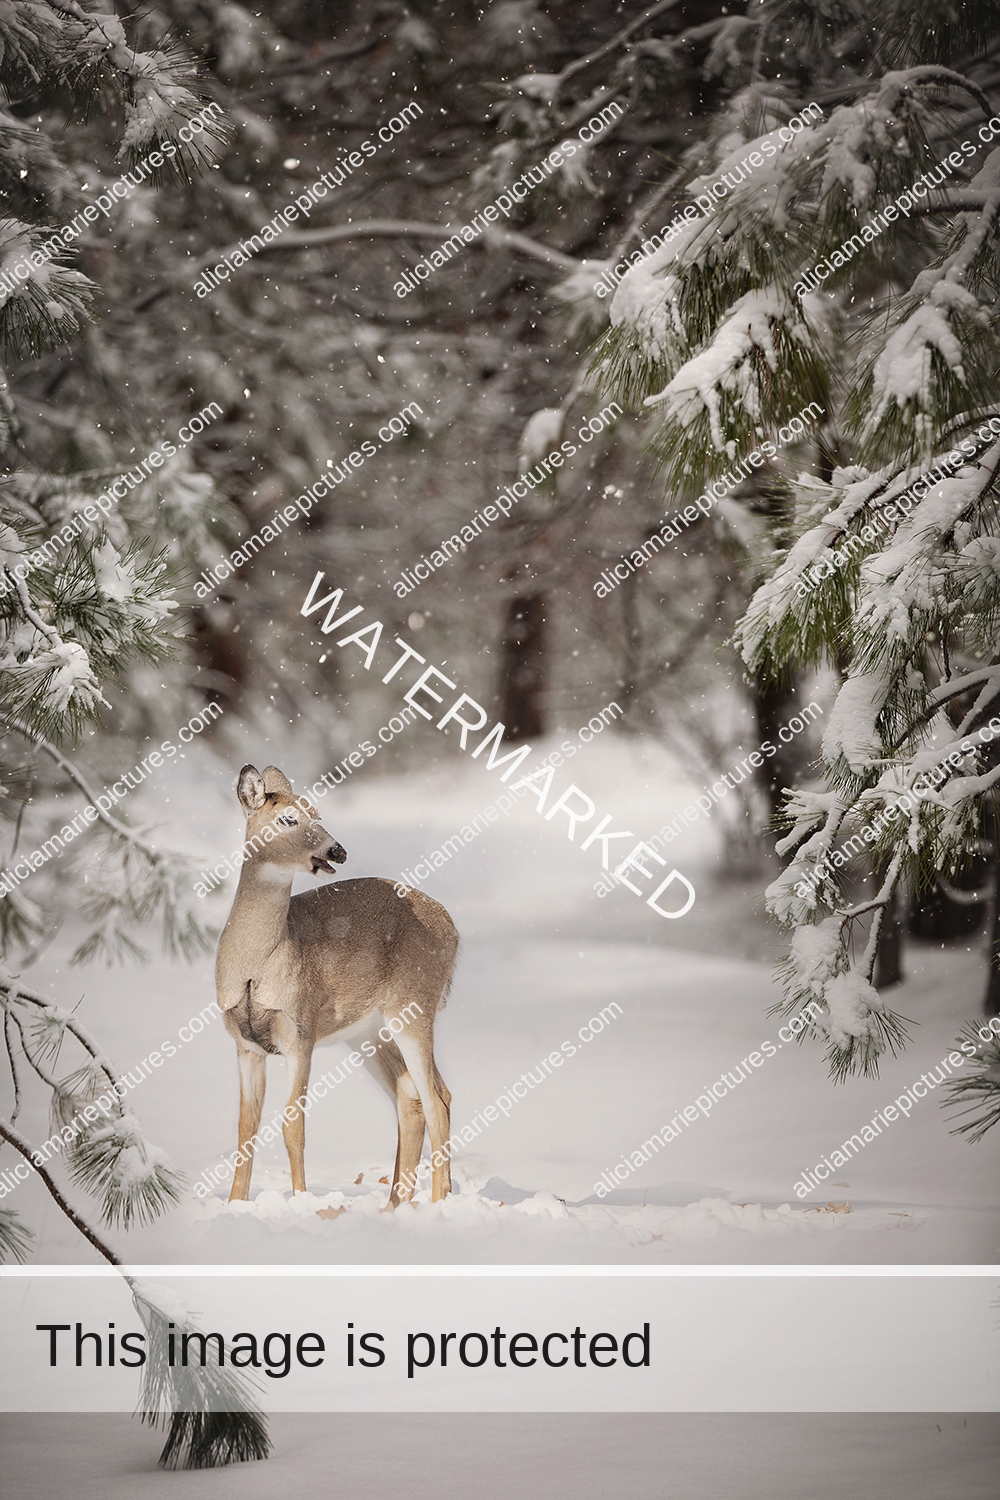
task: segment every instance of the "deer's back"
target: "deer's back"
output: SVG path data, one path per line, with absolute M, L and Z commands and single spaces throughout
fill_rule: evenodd
M 379 878 L 338 881 L 291 898 L 287 924 L 288 937 L 297 955 L 301 978 L 318 1009 L 319 1034 L 328 1034 L 363 1018 L 375 1006 L 417 1000 L 429 1021 L 450 981 L 458 944 L 458 934 L 446 909 L 417 890 L 399 898 L 392 882 Z

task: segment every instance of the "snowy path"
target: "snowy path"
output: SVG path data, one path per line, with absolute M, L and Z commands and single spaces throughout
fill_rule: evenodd
M 311 1111 L 306 1141 L 311 1195 L 291 1199 L 282 1142 L 260 1148 L 252 1204 L 227 1206 L 224 1189 L 127 1238 L 128 1259 L 158 1262 L 617 1262 L 984 1261 L 997 1259 L 1000 1212 L 996 1167 L 1000 1141 L 974 1148 L 950 1136 L 933 1096 L 841 1170 L 826 1197 L 795 1198 L 800 1170 L 832 1150 L 947 1050 L 964 1013 L 958 991 L 943 1005 L 939 972 L 944 961 L 953 980 L 960 965 L 933 953 L 926 974 L 909 982 L 897 1003 L 921 1026 L 908 1055 L 884 1066 L 882 1081 L 830 1085 L 817 1049 L 786 1046 L 602 1202 L 593 1195 L 600 1171 L 636 1148 L 767 1037 L 777 1042 L 777 1025 L 763 1016 L 774 992 L 764 965 L 612 943 L 470 941 L 440 1028 L 439 1062 L 453 1093 L 453 1128 L 459 1128 L 567 1039 L 578 1051 L 453 1160 L 457 1191 L 450 1200 L 381 1214 L 395 1144 L 391 1105 L 365 1073 L 351 1074 Z M 169 1147 L 173 1159 L 192 1179 L 232 1149 L 236 1096 L 232 1042 L 218 1021 L 172 1067 L 185 1069 L 183 1103 L 176 1101 L 177 1072 L 154 1073 L 132 1096 L 152 1139 Z M 119 1021 L 118 1055 L 140 1058 L 188 1017 L 206 992 L 207 972 L 122 1026 L 132 975 L 111 974 L 102 1003 Z M 71 1238 L 50 1214 L 42 1259 L 79 1258 Z M 284 1066 L 271 1061 L 265 1119 L 284 1102 Z M 585 1045 L 577 1034 L 614 1001 L 623 1012 Z M 810 1210 L 830 1198 L 853 1205 L 849 1215 Z M 347 1050 L 337 1044 L 316 1054 L 326 1070 Z M 316 1210 L 343 1207 L 339 1218 L 319 1218 Z

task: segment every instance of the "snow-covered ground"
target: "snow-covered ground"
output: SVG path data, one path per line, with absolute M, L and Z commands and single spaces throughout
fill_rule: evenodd
M 437 1061 L 453 1095 L 452 1123 L 458 1129 L 565 1041 L 577 1052 L 453 1160 L 454 1196 L 382 1214 L 395 1147 L 395 1122 L 389 1102 L 364 1072 L 347 1078 L 312 1109 L 307 1128 L 308 1195 L 293 1199 L 281 1140 L 257 1153 L 252 1203 L 227 1206 L 225 1186 L 148 1226 L 113 1238 L 127 1261 L 220 1263 L 597 1262 L 985 1262 L 1000 1252 L 1000 1132 L 975 1147 L 951 1135 L 933 1093 L 836 1174 L 825 1193 L 796 1198 L 795 1182 L 948 1052 L 962 1023 L 978 1014 L 983 962 L 977 951 L 908 946 L 906 983 L 892 995 L 894 1007 L 916 1024 L 907 1054 L 883 1064 L 881 1080 L 830 1084 L 819 1048 L 779 1043 L 771 968 L 782 934 L 753 914 L 748 893 L 717 881 L 719 822 L 702 821 L 671 845 L 671 858 L 699 892 L 689 916 L 666 922 L 625 889 L 597 897 L 598 850 L 582 851 L 525 800 L 426 881 L 425 890 L 450 908 L 463 938 L 455 986 L 437 1027 Z M 344 875 L 396 875 L 453 834 L 502 790 L 496 774 L 465 758 L 429 772 L 348 782 L 323 802 L 324 822 L 350 854 Z M 77 1011 L 127 1071 L 214 998 L 211 960 L 184 967 L 159 958 L 147 969 L 70 969 L 65 962 L 77 935 L 69 931 L 24 978 Z M 236 1147 L 236 1048 L 218 1020 L 131 1092 L 147 1133 L 193 1181 Z M 689 790 L 661 749 L 607 734 L 557 773 L 557 789 L 574 779 L 616 823 L 646 837 L 689 800 Z M 231 770 L 200 750 L 135 797 L 133 810 L 159 822 L 157 839 L 213 862 L 243 838 Z M 780 1050 L 603 1200 L 594 1193 L 602 1171 L 632 1153 L 767 1038 Z M 92 1253 L 34 1182 L 17 1190 L 31 1221 L 42 1228 L 36 1258 L 55 1263 L 91 1259 Z M 285 1103 L 284 1064 L 272 1059 L 265 1121 Z M 614 1002 L 622 1011 L 586 1042 L 579 1031 Z M 313 1075 L 334 1065 L 346 1049 L 337 1043 L 317 1051 Z M 206 904 L 221 924 L 236 883 Z M 317 769 L 277 756 L 293 780 Z M 46 1134 L 41 1114 L 21 1117 L 34 1139 Z M 249 741 L 232 760 L 272 757 Z M 825 1211 L 830 1201 L 850 1205 L 850 1213 Z
M 712 1500 L 731 1495 L 743 1500 L 842 1500 L 848 1493 L 900 1500 L 994 1500 L 1000 1443 L 1000 1422 L 995 1416 L 943 1414 L 537 1414 L 479 1415 L 328 1413 L 272 1417 L 273 1456 L 266 1462 L 200 1472 L 168 1473 L 155 1469 L 158 1436 L 126 1416 L 59 1414 L 0 1416 L 6 1490 L 12 1500 L 132 1500 L 175 1500 L 271 1500 L 277 1492 L 309 1496 L 333 1493 L 341 1500 L 363 1500 L 400 1491 L 417 1500 L 505 1500 L 511 1493 L 544 1494 L 551 1500 L 604 1500 L 611 1495 L 646 1500 Z

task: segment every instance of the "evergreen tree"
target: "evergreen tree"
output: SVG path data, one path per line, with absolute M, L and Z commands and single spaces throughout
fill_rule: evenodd
M 639 259 L 619 285 L 596 363 L 608 391 L 657 414 L 653 442 L 672 492 L 693 497 L 809 408 L 824 412 L 814 472 L 791 479 L 766 531 L 767 571 L 735 633 L 747 670 L 776 687 L 806 668 L 835 664 L 843 679 L 825 728 L 821 785 L 786 794 L 785 870 L 766 892 L 770 911 L 793 932 L 783 976 L 788 1014 L 817 999 L 825 1009 L 815 1028 L 825 1041 L 833 1077 L 875 1073 L 881 1053 L 904 1045 L 906 1028 L 873 987 L 880 932 L 902 880 L 922 892 L 939 879 L 955 881 L 981 852 L 985 804 L 994 808 L 1000 777 L 1000 743 L 988 724 L 1000 706 L 998 523 L 1000 313 L 996 224 L 1000 151 L 991 141 L 992 42 L 1000 31 L 998 6 L 787 3 L 762 0 L 718 34 L 733 94 L 689 152 L 683 188 L 694 209 L 660 249 Z M 998 1045 L 975 1034 L 975 1094 L 996 1113 Z M 879 878 L 861 899 L 850 896 L 847 865 L 866 854 Z
M 158 917 L 170 951 L 188 954 L 205 949 L 209 937 L 193 913 L 187 862 L 151 847 L 123 819 L 102 809 L 86 777 L 67 753 L 108 704 L 104 691 L 134 663 L 159 661 L 176 651 L 174 588 L 186 559 L 207 537 L 211 482 L 192 471 L 189 453 L 148 468 L 115 489 L 110 482 L 130 473 L 129 455 L 110 448 L 96 465 L 78 460 L 57 472 L 40 427 L 52 419 L 51 409 L 32 422 L 3 381 L 0 436 L 9 468 L 0 488 L 0 711 L 4 726 L 2 778 L 16 842 L 30 787 L 11 747 L 16 739 L 45 754 L 96 810 L 104 845 L 93 846 L 85 894 L 70 898 L 92 925 L 77 958 L 137 952 L 134 930 Z M 143 51 L 116 15 L 88 12 L 71 0 L 12 0 L 0 7 L 0 185 L 6 199 L 0 225 L 0 337 L 9 358 L 35 357 L 83 337 L 98 298 L 94 282 L 73 264 L 93 222 L 147 181 L 188 180 L 211 165 L 225 133 L 221 109 L 205 117 L 193 55 L 174 44 Z M 103 1230 L 149 1221 L 178 1202 L 180 1181 L 161 1151 L 147 1140 L 107 1053 L 73 1014 L 7 976 L 0 979 L 11 1102 L 0 1121 L 0 1139 L 15 1152 L 14 1182 L 34 1171 L 67 1218 L 106 1260 L 120 1263 Z M 260 1415 L 229 1372 L 169 1372 L 158 1357 L 146 1363 L 145 1416 L 171 1426 L 162 1462 L 200 1466 L 265 1455 L 268 1444 Z M 50 906 L 19 889 L 20 876 L 6 875 L 0 905 L 0 940 L 7 965 L 47 941 L 57 920 L 54 881 Z M 99 112 L 109 125 L 122 173 L 116 180 L 86 159 L 88 138 L 76 136 L 76 154 L 61 141 L 67 117 Z M 50 1093 L 53 1134 L 45 1145 L 28 1140 L 17 1123 L 32 1078 Z M 32 1236 L 17 1209 L 0 1205 L 0 1253 L 24 1259 Z M 167 1315 L 156 1292 L 126 1277 L 157 1350 L 162 1350 Z M 56 1151 L 73 1185 L 98 1199 L 97 1223 L 77 1206 L 48 1159 Z M 39 870 L 68 840 L 60 835 L 32 854 L 28 873 Z M 63 1077 L 57 1071 L 63 1044 L 79 1047 L 83 1063 Z M 194 1327 L 184 1310 L 169 1310 L 179 1327 Z

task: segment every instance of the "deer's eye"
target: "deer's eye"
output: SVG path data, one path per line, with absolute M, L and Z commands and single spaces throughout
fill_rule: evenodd
M 296 814 L 292 813 L 287 813 L 278 817 L 275 821 L 284 826 L 295 826 L 298 821 Z

